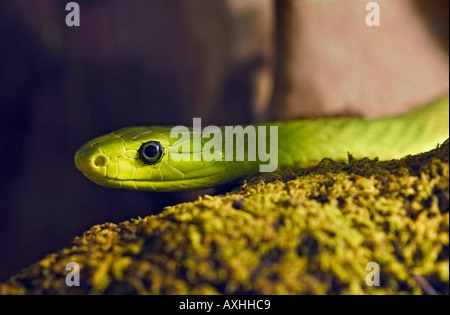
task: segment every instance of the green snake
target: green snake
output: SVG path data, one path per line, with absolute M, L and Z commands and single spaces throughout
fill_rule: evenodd
M 170 137 L 171 127 L 129 127 L 112 132 L 89 141 L 76 152 L 75 159 L 76 166 L 88 179 L 102 186 L 140 190 L 163 191 L 194 190 L 213 187 L 258 171 L 262 161 L 258 159 L 251 161 L 245 152 L 243 161 L 222 159 L 206 160 L 200 155 L 204 145 L 211 139 L 192 132 L 188 140 L 190 147 L 195 148 L 194 141 L 201 141 L 201 149 L 192 149 L 188 158 L 183 160 L 175 159 L 175 152 L 180 152 L 176 145 L 179 139 Z M 339 162 L 347 160 L 349 154 L 356 158 L 370 157 L 382 160 L 395 159 L 433 149 L 449 137 L 449 98 L 448 94 L 425 106 L 400 115 L 373 119 L 353 118 L 329 118 L 307 119 L 252 125 L 256 127 L 278 127 L 278 170 L 296 166 L 302 167 L 316 163 L 327 157 Z M 219 156 L 225 157 L 223 148 L 218 145 L 207 148 Z M 249 145 L 247 136 L 244 143 L 244 149 Z M 269 132 L 265 132 L 266 141 L 269 142 Z M 233 154 L 237 154 L 241 149 L 236 147 Z

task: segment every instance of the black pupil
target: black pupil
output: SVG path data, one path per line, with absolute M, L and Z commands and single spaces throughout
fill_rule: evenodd
M 152 144 L 145 147 L 144 152 L 144 153 L 147 157 L 152 158 L 157 156 L 159 152 L 159 147 L 156 145 Z
M 146 143 L 145 143 L 140 147 L 139 151 L 140 159 L 146 164 L 153 165 L 159 162 L 164 154 L 164 149 L 159 142 L 155 141 L 150 141 Z

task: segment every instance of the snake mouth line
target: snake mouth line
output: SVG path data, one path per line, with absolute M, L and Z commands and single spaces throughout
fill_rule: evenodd
M 149 180 L 120 180 L 116 178 L 102 177 L 93 176 L 84 172 L 83 173 L 86 177 L 93 182 L 99 185 L 107 187 L 112 187 L 121 189 L 125 188 L 128 189 L 158 191 L 171 191 L 175 188 L 188 191 L 198 189 L 198 187 L 211 187 L 215 185 L 214 183 L 217 178 L 217 176 L 220 172 L 215 173 L 208 176 L 198 177 L 185 179 L 173 180 L 147 181 Z

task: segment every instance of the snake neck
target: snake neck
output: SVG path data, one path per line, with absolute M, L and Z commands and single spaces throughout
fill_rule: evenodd
M 347 161 L 349 154 L 356 158 L 378 158 L 382 160 L 396 159 L 411 154 L 415 154 L 431 150 L 438 144 L 444 142 L 449 136 L 449 115 L 448 94 L 440 99 L 424 107 L 413 110 L 405 114 L 389 117 L 372 119 L 352 118 L 341 118 L 309 119 L 242 126 L 222 127 L 221 131 L 224 136 L 222 144 L 225 149 L 225 157 L 227 161 L 227 171 L 231 177 L 235 177 L 239 174 L 247 174 L 257 172 L 268 172 L 289 167 L 303 167 L 318 163 L 326 157 L 337 161 Z
M 373 119 L 351 118 L 333 118 L 309 119 L 241 126 L 227 126 L 215 129 L 220 135 L 214 143 L 215 149 L 220 145 L 223 172 L 221 174 L 223 182 L 242 176 L 258 172 L 269 172 L 290 167 L 304 167 L 319 163 L 323 158 L 328 158 L 338 161 L 347 161 L 349 154 L 356 158 L 378 158 L 382 160 L 396 159 L 411 154 L 415 154 L 431 150 L 448 138 L 449 130 L 449 115 L 448 94 L 442 98 L 424 107 L 416 109 L 405 114 L 389 117 Z M 203 144 L 211 139 L 204 138 Z

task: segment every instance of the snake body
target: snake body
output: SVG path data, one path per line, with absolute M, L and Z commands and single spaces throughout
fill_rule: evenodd
M 264 161 L 257 159 L 251 162 L 244 150 L 244 161 L 229 161 L 225 159 L 208 161 L 201 157 L 202 149 L 196 149 L 194 141 L 201 141 L 202 147 L 210 140 L 190 131 L 188 140 L 191 149 L 189 161 L 173 159 L 175 150 L 179 150 L 177 138 L 170 138 L 171 127 L 155 127 L 130 127 L 121 129 L 91 140 L 80 148 L 75 155 L 75 166 L 89 179 L 98 184 L 109 187 L 142 190 L 164 191 L 193 190 L 212 187 L 258 171 L 260 166 Z M 443 143 L 449 136 L 449 96 L 445 96 L 425 106 L 400 115 L 373 119 L 351 118 L 332 118 L 308 119 L 252 125 L 256 127 L 278 127 L 278 169 L 296 166 L 302 167 L 320 162 L 324 157 L 339 161 L 346 161 L 349 153 L 356 158 L 368 157 L 383 160 L 400 158 L 409 154 L 415 154 L 434 149 L 438 143 Z M 158 149 L 164 152 L 157 161 L 146 161 L 147 156 L 141 152 L 147 151 L 150 156 L 158 156 Z M 216 155 L 226 157 L 223 148 L 224 140 L 217 140 L 222 142 L 222 149 L 216 149 L 219 145 L 214 146 Z M 234 157 L 244 148 L 236 147 L 233 153 Z M 269 132 L 266 132 L 266 142 L 269 143 Z M 243 147 L 247 148 L 249 144 L 247 139 Z M 221 130 L 225 135 L 225 130 L 223 126 Z

